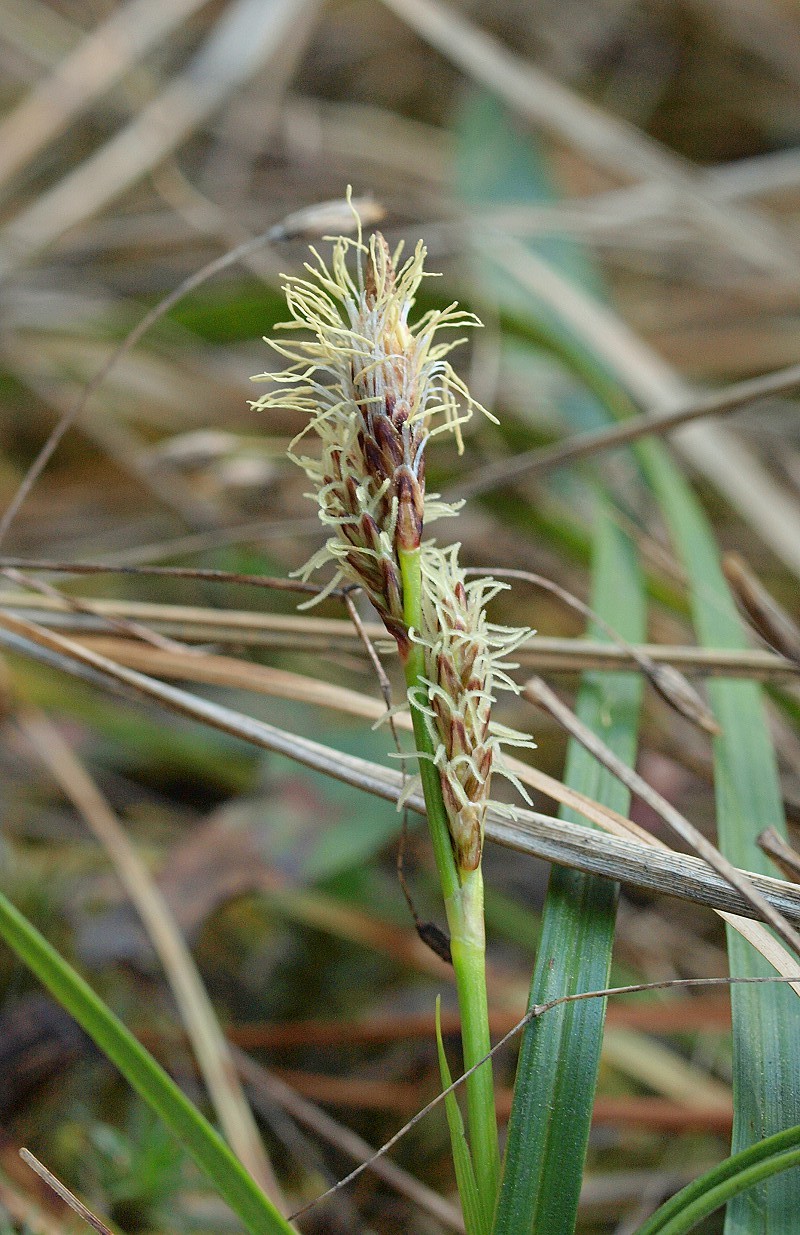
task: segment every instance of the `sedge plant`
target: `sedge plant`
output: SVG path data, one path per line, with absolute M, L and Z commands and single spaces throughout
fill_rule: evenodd
M 292 315 L 282 339 L 271 344 L 290 363 L 278 373 L 262 375 L 273 387 L 254 407 L 294 409 L 308 419 L 290 452 L 308 478 L 329 538 L 299 573 L 304 576 L 331 562 L 334 574 L 321 596 L 345 581 L 364 590 L 396 643 L 402 663 L 432 841 L 445 906 L 460 1010 L 466 1087 L 466 1123 L 451 1092 L 445 1103 L 467 1235 L 494 1235 L 556 1229 L 547 1205 L 557 1189 L 568 1194 L 563 1172 L 548 1170 L 547 1194 L 527 1196 L 534 1158 L 529 1137 L 537 1122 L 516 1087 L 505 1165 L 505 1181 L 498 1206 L 500 1170 L 486 993 L 482 863 L 485 816 L 493 774 L 504 773 L 502 745 L 533 745 L 528 737 L 498 725 L 491 715 L 496 690 L 515 687 L 507 658 L 530 631 L 494 625 L 487 618 L 487 606 L 504 585 L 490 578 L 466 578 L 456 543 L 441 547 L 426 534 L 428 524 L 457 514 L 457 508 L 425 490 L 425 452 L 431 438 L 448 432 L 461 450 L 461 428 L 478 407 L 447 359 L 459 339 L 440 339 L 441 330 L 480 325 L 476 318 L 453 305 L 410 321 L 427 254 L 421 243 L 403 265 L 378 232 L 365 243 L 359 229 L 356 239 L 334 238 L 330 265 L 314 249 L 304 277 L 288 278 L 285 290 Z M 251 1235 L 290 1233 L 294 1228 L 247 1174 L 220 1137 L 100 999 L 0 893 L 0 934 L 76 1019 L 188 1150 Z M 681 1235 L 721 1204 L 756 1193 L 753 1187 L 797 1165 L 800 1127 L 793 1126 L 742 1150 L 670 1200 L 640 1228 L 640 1235 Z M 671 491 L 660 469 L 662 495 L 686 541 L 705 543 Z M 617 532 L 604 536 L 604 586 L 619 587 L 622 559 L 611 547 Z M 534 1134 L 550 1160 L 570 1149 L 549 1136 L 559 1123 L 544 1117 Z M 451 1086 L 437 1009 L 437 1041 L 443 1086 Z M 710 556 L 694 549 L 706 583 L 715 578 Z M 560 1209 L 559 1229 L 573 1229 L 570 1197 Z M 566 1040 L 557 1025 L 559 1066 L 563 1075 Z M 794 1212 L 782 1206 L 781 1230 L 793 1229 Z M 303 454 L 306 437 L 316 439 L 316 450 Z M 530 1078 L 523 1077 L 522 1090 L 535 1095 Z M 574 1119 L 574 1109 L 562 1102 L 562 1114 Z M 724 728 L 736 734 L 735 715 Z
M 403 264 L 379 232 L 364 241 L 359 227 L 356 238 L 335 237 L 329 264 L 314 249 L 304 277 L 289 277 L 284 286 L 292 318 L 280 327 L 288 334 L 269 343 L 290 364 L 279 372 L 258 375 L 273 386 L 253 407 L 291 409 L 308 418 L 289 450 L 308 478 L 329 539 L 299 572 L 303 577 L 331 562 L 334 569 L 326 594 L 343 581 L 363 588 L 396 644 L 403 668 L 431 837 L 446 913 L 460 1011 L 464 1069 L 477 1065 L 490 1050 L 485 964 L 482 858 L 485 815 L 493 772 L 505 773 L 501 745 L 533 745 L 527 736 L 497 725 L 491 715 L 496 688 L 516 689 L 504 658 L 531 632 L 489 623 L 485 607 L 505 585 L 486 577 L 467 581 L 455 543 L 443 548 L 426 536 L 427 524 L 456 514 L 458 508 L 425 491 L 425 452 L 432 437 L 448 432 L 462 450 L 461 427 L 478 407 L 447 358 L 460 339 L 440 339 L 441 331 L 481 324 L 454 304 L 410 322 L 416 292 L 424 275 L 425 248 L 421 243 Z M 500 1166 L 491 1061 L 485 1061 L 466 1081 L 466 1137 L 454 1102 L 448 1112 L 458 1181 L 469 1235 L 489 1235 L 498 1193 Z M 313 453 L 304 453 L 308 436 L 317 441 Z M 447 1080 L 446 1061 L 440 1048 L 443 1079 Z

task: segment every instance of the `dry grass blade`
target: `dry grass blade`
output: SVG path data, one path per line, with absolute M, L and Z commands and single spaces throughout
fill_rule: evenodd
M 5 568 L 3 573 L 10 581 L 32 590 L 77 613 L 92 617 L 100 616 L 90 603 L 65 595 L 45 582 L 26 576 L 15 568 Z M 113 629 L 117 630 L 120 634 L 129 636 L 166 651 L 193 651 L 183 645 L 160 634 L 139 623 L 105 614 L 103 620 Z
M 173 0 L 169 5 L 157 0 L 132 0 L 119 7 L 60 63 L 52 74 L 34 88 L 0 124 L 0 184 L 20 170 L 63 131 L 74 117 L 87 107 L 116 81 L 152 47 L 205 4 L 207 0 Z
M 287 757 L 384 799 L 397 802 L 404 786 L 402 774 L 293 734 L 152 679 L 29 622 L 0 614 L 0 626 L 27 641 L 29 655 L 40 649 L 58 654 L 58 666 L 69 672 L 91 670 L 95 681 L 119 682 L 131 687 L 137 695 L 157 701 L 165 708 Z M 614 847 L 613 857 L 606 863 L 597 842 L 597 832 L 519 808 L 512 823 L 490 811 L 487 826 L 487 837 L 536 856 L 632 883 L 667 890 L 661 876 L 653 876 L 653 853 L 627 841 L 628 849 Z M 725 914 L 782 973 L 793 972 L 791 957 L 773 940 L 759 923 L 733 917 L 741 912 L 756 912 L 748 895 L 731 890 L 730 880 L 706 870 L 705 875 L 685 880 L 688 895 L 706 903 L 726 905 Z M 627 831 L 642 839 L 646 835 L 631 822 L 614 815 L 578 794 L 562 799 L 620 837 Z M 761 897 L 786 905 L 792 913 L 793 891 L 787 891 L 783 882 L 739 872 L 746 884 L 753 879 Z M 703 862 L 694 867 L 684 855 L 671 855 L 684 872 L 703 871 Z M 684 887 L 683 873 L 669 883 L 669 894 L 681 897 Z M 572 845 L 561 843 L 567 826 L 578 829 L 578 842 Z M 418 813 L 424 813 L 424 802 L 420 796 L 409 797 L 407 805 Z M 563 792 L 551 781 L 555 797 Z M 514 769 L 526 767 L 515 762 Z M 788 895 L 790 902 L 779 901 Z
M 372 1010 L 368 1013 L 357 1013 L 353 1019 L 336 1016 L 312 1016 L 305 1020 L 243 1022 L 228 1027 L 229 1040 L 243 1050 L 265 1049 L 274 1051 L 310 1046 L 316 1049 L 352 1045 L 383 1045 L 407 1039 L 429 1039 L 435 1034 L 435 1012 L 408 1012 L 396 1010 L 382 1013 Z M 608 1022 L 611 1026 L 637 1030 L 643 1033 L 666 1034 L 671 1032 L 692 1031 L 728 1032 L 731 1022 L 729 1002 L 725 996 L 694 996 L 665 1003 L 651 1003 L 640 1005 L 618 1005 L 608 1012 Z M 494 1007 L 489 1013 L 493 1036 L 501 1036 L 516 1023 L 517 1014 L 510 1006 Z M 446 1036 L 459 1031 L 458 1013 L 452 1008 L 441 1011 L 442 1033 Z M 143 1041 L 150 1047 L 150 1035 L 143 1032 Z
M 199 656 L 146 648 L 138 642 L 98 636 L 81 640 L 80 646 L 108 658 L 110 662 L 159 677 L 198 682 L 254 692 L 328 708 L 373 721 L 386 719 L 386 706 L 373 697 L 311 677 L 276 668 L 254 664 L 230 657 L 210 654 Z M 523 783 L 554 800 L 572 807 L 612 834 L 646 840 L 649 835 L 635 824 L 536 768 L 506 754 L 505 760 L 508 767 Z M 408 713 L 398 712 L 393 719 L 397 727 L 411 732 L 411 721 Z
M 371 696 L 312 677 L 272 667 L 254 664 L 231 657 L 211 654 L 198 655 L 147 648 L 138 642 L 100 636 L 80 639 L 80 645 L 105 657 L 114 663 L 162 678 L 191 681 L 249 691 L 311 704 L 379 722 L 387 718 L 385 695 L 383 705 Z M 504 763 L 523 784 L 544 794 L 554 801 L 570 806 L 611 834 L 647 841 L 650 835 L 629 820 L 536 768 L 506 754 Z M 411 719 L 407 712 L 397 711 L 391 719 L 398 729 L 411 730 Z
M 343 230 L 347 230 L 347 220 L 342 221 L 344 202 L 325 202 L 312 207 L 293 212 L 263 233 L 244 241 L 188 276 L 142 318 L 90 381 L 73 407 L 66 410 L 28 469 L 14 497 L 0 519 L 0 544 L 4 540 L 23 503 L 67 432 L 84 410 L 89 400 L 119 361 L 133 349 L 146 332 L 180 300 L 216 274 L 248 256 L 262 246 L 279 239 L 316 233 L 338 224 Z M 382 210 L 370 197 L 353 202 L 366 222 L 374 221 L 381 216 Z M 352 227 L 352 212 L 346 210 Z
M 153 652 L 134 642 L 99 636 L 81 640 L 81 645 L 108 657 L 112 661 L 156 676 L 230 687 L 313 704 L 374 721 L 382 721 L 386 716 L 385 707 L 373 697 L 311 677 L 272 667 L 257 665 L 229 657 L 209 654 L 186 657 L 177 652 Z M 566 785 L 546 773 L 507 754 L 505 764 L 522 783 L 555 801 L 571 807 L 612 835 L 632 838 L 647 843 L 651 840 L 650 834 L 630 820 Z M 407 713 L 397 712 L 392 719 L 396 727 L 411 731 L 411 720 Z
M 651 415 L 671 412 L 695 399 L 695 394 L 680 375 L 667 363 L 608 306 L 601 303 L 557 268 L 522 243 L 507 239 L 500 242 L 489 239 L 480 242 L 487 257 L 500 266 L 505 274 L 551 308 L 580 340 L 583 349 L 596 357 L 611 370 L 622 386 L 640 405 L 651 408 Z
M 0 1176 L 0 1205 L 12 1222 L 20 1228 L 35 1232 L 39 1235 L 71 1235 L 72 1225 L 66 1219 L 66 1214 L 55 1216 L 43 1207 L 39 1198 L 33 1196 L 30 1190 L 22 1187 L 4 1172 Z
M 18 339 L 6 338 L 2 346 L 2 360 L 13 378 L 54 411 L 57 423 L 40 451 L 44 463 L 48 460 L 67 428 L 78 421 L 85 436 L 94 441 L 105 454 L 138 482 L 144 492 L 149 492 L 168 510 L 174 511 L 189 527 L 206 528 L 217 523 L 218 512 L 213 503 L 196 495 L 183 477 L 173 474 L 168 477 L 147 464 L 145 440 L 129 425 L 87 406 L 86 397 L 79 398 L 76 403 L 58 378 L 41 372 L 42 350 L 39 341 L 33 344 Z M 37 458 L 30 470 L 31 480 L 26 475 L 19 489 L 19 494 L 4 513 L 6 520 L 10 522 L 40 471 Z
M 518 810 L 511 821 L 492 814 L 486 832 L 490 839 L 507 847 L 591 874 L 638 885 L 652 891 L 701 903 L 724 913 L 750 917 L 755 911 L 744 895 L 732 892 L 729 880 L 708 870 L 708 865 L 703 859 L 676 853 L 668 848 L 611 835 L 598 839 L 597 832 L 583 826 L 529 811 Z M 762 896 L 794 922 L 800 921 L 798 892 L 784 881 L 746 872 L 745 876 Z
M 739 871 L 674 807 L 635 772 L 618 759 L 592 731 L 587 728 L 542 680 L 534 678 L 526 683 L 523 693 L 530 701 L 543 707 L 634 793 L 643 799 L 672 829 L 683 840 L 716 871 L 745 897 L 763 920 L 769 923 L 786 945 L 800 955 L 800 935 L 766 900 L 755 888 L 750 879 Z
M 532 1006 L 518 1022 L 493 1046 L 486 1059 L 494 1057 L 531 1022 L 564 1005 L 594 999 L 656 991 L 679 987 L 687 988 L 740 985 L 756 985 L 768 982 L 785 982 L 800 990 L 800 980 L 793 970 L 789 974 L 777 978 L 747 977 L 678 979 L 606 988 L 563 996 L 546 1003 Z M 374 1168 L 375 1162 L 392 1148 L 417 1124 L 467 1080 L 473 1071 L 484 1063 L 483 1058 L 461 1075 L 419 1111 L 402 1127 L 368 1160 L 362 1163 L 330 1189 L 290 1216 L 291 1220 L 298 1218 L 353 1181 L 366 1170 Z
M 579 338 L 582 349 L 595 357 L 642 406 L 650 407 L 655 414 L 670 413 L 697 398 L 682 378 L 611 310 L 603 305 L 523 244 L 504 240 L 501 245 L 488 245 L 487 254 L 515 283 L 520 284 L 538 301 L 542 302 Z M 678 449 L 717 489 L 762 537 L 764 541 L 795 575 L 800 576 L 800 506 L 789 489 L 779 486 L 767 470 L 737 438 L 717 425 L 698 423 L 684 427 L 674 441 Z
M 291 616 L 119 600 L 68 598 L 58 599 L 0 592 L 0 608 L 23 614 L 36 612 L 46 624 L 50 615 L 58 614 L 58 628 L 87 636 L 99 625 L 72 611 L 71 599 L 87 606 L 102 623 L 110 618 L 137 619 L 187 642 L 228 643 L 258 647 L 289 645 L 307 650 L 358 650 L 361 640 L 349 622 L 340 619 L 316 618 L 301 614 Z M 800 669 L 785 657 L 760 649 L 719 649 L 663 644 L 632 645 L 632 652 L 594 640 L 537 636 L 515 653 L 523 665 L 557 672 L 578 673 L 586 669 L 637 668 L 640 655 L 655 663 L 694 673 L 770 679 L 795 676 Z M 319 587 L 292 580 L 270 579 L 203 569 L 163 568 L 163 575 L 240 583 L 314 594 Z M 20 565 L 29 568 L 60 569 L 57 563 L 0 557 L 0 569 Z M 363 628 L 370 640 L 381 640 L 386 635 L 378 623 L 364 622 Z M 79 569 L 99 573 L 107 569 L 81 565 Z M 150 570 L 130 569 L 131 573 L 150 574 Z
M 666 644 L 649 644 L 631 645 L 637 655 L 630 655 L 625 650 L 593 640 L 539 636 L 534 643 L 521 650 L 520 659 L 524 664 L 537 667 L 542 671 L 573 673 L 592 669 L 611 670 L 637 667 L 639 653 L 657 665 L 673 666 L 680 671 L 707 675 L 738 676 L 767 679 L 793 676 L 799 670 L 784 657 L 756 649 L 718 649 Z
M 800 884 L 800 856 L 777 831 L 774 827 L 769 827 L 758 836 L 757 842 L 762 851 L 767 854 L 787 879 Z
M 19 1151 L 22 1159 L 68 1207 L 100 1235 L 112 1235 L 111 1228 L 89 1209 L 28 1150 L 24 1148 Z
M 278 51 L 285 37 L 298 21 L 301 6 L 293 0 L 231 0 L 201 51 L 195 57 L 189 67 L 137 115 L 126 128 L 9 223 L 0 234 L 0 275 L 6 275 L 53 243 L 69 229 L 97 213 L 158 164 Z M 305 7 L 315 0 L 304 0 Z
M 222 1127 L 237 1155 L 253 1177 L 280 1206 L 282 1196 L 233 1066 L 230 1050 L 197 969 L 168 906 L 104 796 L 57 730 L 42 714 L 20 709 L 15 716 L 18 726 L 104 848 L 141 919 L 163 967 Z
M 796 624 L 763 586 L 740 555 L 729 552 L 723 559 L 723 571 L 737 602 L 755 631 L 774 649 L 800 667 L 800 630 Z
M 110 687 L 117 684 L 125 688 L 128 695 L 157 702 L 169 710 L 196 720 L 266 749 L 282 754 L 302 764 L 389 800 L 398 800 L 402 777 L 298 735 L 294 735 L 273 726 L 159 682 L 141 673 L 125 668 L 79 644 L 35 624 L 7 614 L 0 614 L 0 626 L 18 641 L 22 640 L 48 654 L 47 659 L 58 663 L 70 673 L 73 668 L 89 672 L 92 681 L 103 681 Z
M 242 584 L 270 590 L 280 590 L 314 595 L 323 589 L 320 585 L 289 578 L 256 575 L 208 568 L 108 565 L 104 563 L 70 562 L 43 559 L 5 558 L 0 558 L 0 570 L 15 569 L 36 569 L 61 573 L 96 575 L 111 573 L 125 575 L 191 579 L 230 584 Z M 336 589 L 328 594 L 337 597 L 344 593 Z
M 676 440 L 677 447 L 691 465 L 703 474 L 757 533 L 777 557 L 796 577 L 800 577 L 800 508 L 792 491 L 776 481 L 774 473 L 760 462 L 738 437 L 720 426 L 709 424 L 694 424 L 683 429 Z
M 413 747 L 398 656 L 362 595 L 337 588 L 319 606 L 292 611 L 322 589 L 280 578 L 321 549 L 321 528 L 280 460 L 305 417 L 283 406 L 266 419 L 245 400 L 247 373 L 266 366 L 260 339 L 285 312 L 276 280 L 301 274 L 307 240 L 328 261 L 327 233 L 352 232 L 341 202 L 295 214 L 296 206 L 367 184 L 388 206 L 387 245 L 425 243 L 442 272 L 417 307 L 433 314 L 463 295 L 487 323 L 456 369 L 486 407 L 511 415 L 507 425 L 475 420 L 460 469 L 441 442 L 434 472 L 465 494 L 496 491 L 486 510 L 426 534 L 463 543 L 464 560 L 538 569 L 589 601 L 626 639 L 614 644 L 542 593 L 535 611 L 516 582 L 487 616 L 580 638 L 535 637 L 519 649 L 517 683 L 536 672 L 567 701 L 587 670 L 579 716 L 610 743 L 637 727 L 654 763 L 642 771 L 800 937 L 800 892 L 753 842 L 793 801 L 800 751 L 790 723 L 800 681 L 799 644 L 776 637 L 763 596 L 754 603 L 766 644 L 721 602 L 708 553 L 680 554 L 696 531 L 691 515 L 651 480 L 677 458 L 716 538 L 741 548 L 792 616 L 790 570 L 800 578 L 800 364 L 800 152 L 773 149 L 786 130 L 788 65 L 798 49 L 750 0 L 695 0 L 675 14 L 662 4 L 545 5 L 527 22 L 515 0 L 491 8 L 452 0 L 334 3 L 282 0 L 0 0 L 0 63 L 8 75 L 0 124 L 0 286 L 7 467 L 0 516 L 0 636 L 20 697 L 48 710 L 63 743 L 75 722 L 107 764 L 120 823 L 188 940 L 202 931 L 204 980 L 233 999 L 248 1023 L 229 1054 L 295 1208 L 359 1164 L 439 1088 L 423 1071 L 434 1023 L 411 1029 L 434 979 L 449 1001 L 448 1054 L 461 1033 L 453 971 L 416 937 L 393 875 L 392 850 Z M 568 892 L 588 884 L 624 886 L 614 945 L 644 985 L 663 975 L 726 973 L 723 942 L 732 940 L 731 974 L 781 974 L 800 996 L 800 965 L 743 893 L 667 832 L 668 849 L 626 817 L 628 792 L 585 750 L 561 769 L 567 734 L 540 712 L 539 751 L 506 761 L 536 810 L 498 783 L 487 821 L 489 963 L 492 1043 L 524 1012 L 518 964 L 534 925 L 518 902 L 523 874 L 550 880 L 581 921 L 575 948 L 545 929 L 537 954 L 584 975 L 572 985 L 593 1019 L 609 976 L 584 969 L 599 932 L 595 907 Z M 586 1159 L 596 1202 L 558 1234 L 623 1224 L 678 1172 L 682 1185 L 736 1128 L 763 1135 L 747 1081 L 776 1096 L 766 1131 L 799 1123 L 796 1006 L 781 985 L 717 987 L 712 1018 L 685 996 L 613 1000 L 618 1023 L 682 1049 L 688 1034 L 705 1041 L 680 1098 L 609 1053 L 612 1086 L 643 1086 L 647 1094 L 607 1097 L 603 1072 L 596 1124 L 618 1138 Z M 64 891 L 46 872 L 112 866 L 63 793 L 42 815 L 35 788 L 43 776 L 9 710 L 6 795 L 12 808 L 8 901 L 45 927 Z M 351 1191 L 297 1227 L 464 1229 L 447 1162 L 429 1154 L 443 1127 L 420 1126 Z M 138 1099 L 123 1088 L 111 1109 L 91 1093 L 77 1116 L 117 1127 L 134 1157 L 103 1170 L 92 1208 L 130 1226 L 184 1229 L 214 1208 L 214 1181 L 186 1189 L 162 1156 L 159 1124 L 128 1119 Z M 121 884 L 121 899 L 81 926 L 80 952 L 129 1007 L 138 1004 L 148 968 L 174 1008 L 168 983 Z M 590 1092 L 575 1065 L 591 1035 L 578 1032 L 571 1052 L 557 1011 L 531 1034 L 553 1041 L 563 1077 L 577 1079 L 522 1128 L 534 1177 L 536 1129 L 550 1128 L 552 1192 L 581 1175 L 572 1097 Z M 710 749 L 657 699 L 634 719 L 645 676 L 688 714 L 708 718 L 673 668 L 714 707 L 718 837 L 714 831 Z M 735 1100 L 688 1109 L 733 1032 L 735 1062 L 756 1060 Z M 189 1057 L 189 1082 L 230 1144 L 177 1013 L 174 1043 L 153 1023 L 140 1036 L 162 1063 Z M 406 820 L 415 909 L 437 918 L 422 871 L 432 860 L 420 795 L 412 792 Z M 628 535 L 632 567 L 647 572 L 635 609 L 618 567 L 597 588 L 599 528 Z M 83 1198 L 54 1126 L 33 1150 Z M 48 1084 L 48 1103 L 74 1098 L 74 1077 L 65 1065 Z M 26 1029 L 29 1006 L 10 988 L 3 1018 Z M 513 1106 L 506 1055 L 497 1085 L 501 1120 Z M 388 877 L 397 914 L 364 900 Z M 592 476 L 621 501 L 601 519 Z M 640 1161 L 622 1161 L 618 1140 L 633 1135 Z M 18 1166 L 31 1197 L 46 1195 L 26 1166 Z M 537 989 L 531 1001 L 542 1006 L 567 990 Z M 353 1110 L 363 1140 L 337 1124 Z M 16 1106 L 29 1131 L 39 1103 Z M 56 1199 L 59 1231 L 77 1220 Z M 483 273 L 464 290 L 464 258 Z M 44 757 L 60 758 L 42 719 Z M 496 721 L 520 722 L 519 697 Z M 381 212 L 358 201 L 366 229 Z M 579 782 L 578 793 L 539 769 Z M 33 1030 L 50 1028 L 32 1004 Z M 39 1220 L 18 1208 L 11 1225 Z M 660 758 L 685 742 L 684 760 Z
M 577 95 L 534 65 L 524 61 L 462 15 L 437 0 L 383 0 L 385 4 L 470 77 L 488 86 L 520 113 L 552 132 L 582 154 L 592 165 L 637 181 L 644 178 L 661 183 L 679 194 L 704 229 L 709 230 L 763 270 L 776 274 L 781 278 L 796 277 L 799 269 L 790 245 L 775 224 L 757 212 L 716 202 L 705 193 L 701 179 L 690 165 L 633 126 Z
M 261 1098 L 268 1107 L 276 1104 L 288 1112 L 298 1122 L 358 1163 L 369 1162 L 374 1173 L 399 1194 L 406 1197 L 446 1226 L 458 1232 L 465 1230 L 460 1210 L 395 1163 L 381 1157 L 375 1159 L 375 1150 L 360 1136 L 341 1124 L 278 1077 L 259 1065 L 240 1049 L 233 1048 L 233 1056 L 240 1075 L 250 1089 L 255 1103 Z
M 499 578 L 512 578 L 531 583 L 557 597 L 570 608 L 586 617 L 606 634 L 611 642 L 630 657 L 662 698 L 680 714 L 707 733 L 715 734 L 719 732 L 719 727 L 709 707 L 684 677 L 673 666 L 656 664 L 647 654 L 624 638 L 612 625 L 576 596 L 550 579 L 530 571 L 511 569 L 491 570 L 487 568 L 485 573 L 494 574 Z
M 454 496 L 467 498 L 480 494 L 524 476 L 528 477 L 638 440 L 649 435 L 663 435 L 682 425 L 698 419 L 732 413 L 758 401 L 800 387 L 800 365 L 794 365 L 779 371 L 730 385 L 722 390 L 690 399 L 684 406 L 671 411 L 651 411 L 642 413 L 641 417 L 582 434 L 550 447 L 536 448 L 497 463 L 482 467 L 454 489 Z
M 285 670 L 251 663 L 234 657 L 191 651 L 187 654 L 178 650 L 148 649 L 138 642 L 111 637 L 93 636 L 81 641 L 81 645 L 118 663 L 158 677 L 198 682 L 254 692 L 334 709 L 375 721 L 386 717 L 386 707 L 377 700 L 350 689 Z M 407 718 L 398 717 L 398 722 L 408 729 Z

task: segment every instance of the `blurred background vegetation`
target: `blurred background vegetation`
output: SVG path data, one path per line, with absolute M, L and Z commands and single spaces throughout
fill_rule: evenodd
M 430 456 L 433 487 L 454 487 L 486 467 L 601 422 L 591 390 L 612 374 L 644 409 L 665 410 L 689 394 L 789 365 L 800 356 L 800 20 L 790 0 L 497 0 L 493 3 L 427 0 L 0 0 L 0 503 L 8 508 L 35 456 L 130 329 L 186 276 L 292 211 L 354 190 L 379 202 L 390 241 L 425 239 L 432 271 L 421 308 L 457 298 L 486 322 L 456 357 L 461 373 L 501 423 L 473 422 L 461 461 L 444 447 Z M 395 872 L 399 819 L 391 806 L 187 720 L 120 699 L 12 652 L 3 675 L 1 886 L 92 982 L 197 1100 L 204 1100 L 163 973 L 103 851 L 16 719 L 43 711 L 112 805 L 183 927 L 225 1030 L 257 1062 L 314 1105 L 304 1109 L 264 1083 L 251 1091 L 269 1154 L 295 1208 L 351 1169 L 343 1134 L 322 1121 L 323 1112 L 377 1146 L 438 1090 L 431 1012 L 437 991 L 453 1007 L 446 967 L 417 940 Z M 3 554 L 115 565 L 179 564 L 285 577 L 319 545 L 320 526 L 284 451 L 297 421 L 250 412 L 251 377 L 274 363 L 262 340 L 285 315 L 279 275 L 300 269 L 305 240 L 265 245 L 182 299 L 110 372 L 78 413 L 4 535 Z M 16 1160 L 23 1143 L 124 1231 L 224 1230 L 234 1223 L 139 1102 L 4 947 L 0 949 L 0 1212 L 5 1229 L 65 1230 L 71 1221 Z M 731 1120 L 730 1008 L 727 996 L 687 995 L 612 1005 L 580 1213 L 580 1231 L 625 1231 L 668 1191 L 727 1153 Z M 655 501 L 627 455 L 617 454 L 503 484 L 470 501 L 455 532 L 470 563 L 540 571 L 586 598 L 599 484 L 607 517 L 634 539 L 647 572 L 651 641 L 692 644 L 683 571 L 671 556 Z M 792 396 L 782 395 L 676 439 L 675 457 L 702 501 L 722 548 L 737 548 L 795 617 L 800 556 L 800 431 Z M 371 667 L 357 646 L 254 625 L 197 635 L 197 611 L 294 614 L 295 597 L 197 580 L 112 574 L 78 579 L 36 572 L 69 595 L 104 598 L 168 636 L 381 696 Z M 615 948 L 615 981 L 726 974 L 723 928 L 709 911 L 631 891 L 622 897 Z M 492 846 L 486 858 L 495 1030 L 510 1026 L 524 1009 L 547 868 Z M 708 740 L 658 700 L 647 697 L 638 768 L 700 827 L 714 835 L 714 801 Z M 370 1173 L 304 1219 L 306 1231 L 443 1231 L 457 1216 Z M 243 679 L 190 689 L 316 740 L 384 763 L 389 733 L 298 700 L 259 696 Z M 454 1197 L 446 1125 L 437 1111 L 397 1146 L 395 1161 L 444 1198 Z M 554 636 L 580 635 L 583 622 L 554 599 L 521 585 L 497 605 L 497 617 Z M 785 686 L 769 717 L 790 819 L 800 811 L 797 697 Z M 560 776 L 566 741 L 545 716 L 512 701 L 502 719 L 536 733 L 538 767 Z M 440 914 L 425 836 L 413 827 L 406 862 L 421 914 Z M 499 1059 L 500 1100 L 507 1114 L 514 1062 L 512 1050 Z M 173 619 L 131 609 L 131 601 L 184 607 Z M 2 607 L 13 607 L 20 579 L 4 577 Z M 633 818 L 658 831 L 661 824 L 634 803 Z M 571 694 L 576 674 L 553 679 Z M 343 617 L 331 601 L 316 616 Z

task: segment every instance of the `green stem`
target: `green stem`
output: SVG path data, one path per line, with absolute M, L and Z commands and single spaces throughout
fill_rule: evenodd
M 414 693 L 424 688 L 425 669 L 424 648 L 413 641 L 403 652 L 404 672 L 409 689 L 412 720 L 417 749 L 424 757 L 418 760 L 435 858 L 445 903 L 462 1025 L 462 1045 L 465 1070 L 471 1068 L 491 1050 L 485 968 L 485 941 L 482 873 L 480 867 L 473 872 L 459 871 L 454 856 L 438 770 L 433 764 L 434 746 L 423 712 L 414 703 Z M 491 1228 L 498 1189 L 500 1166 L 492 1065 L 490 1059 L 466 1080 L 467 1118 L 475 1175 L 485 1214 L 487 1230 Z M 408 552 L 398 551 L 402 575 L 405 622 L 410 629 L 420 630 L 422 617 L 419 549 Z
M 488 1054 L 491 1049 L 485 967 L 485 938 L 483 912 L 483 884 L 481 867 L 464 876 L 459 915 L 448 913 L 452 956 L 462 1023 L 462 1045 L 465 1068 L 469 1068 Z M 467 1079 L 466 1086 L 469 1134 L 475 1160 L 475 1170 L 481 1194 L 485 1198 L 490 1230 L 494 1215 L 499 1185 L 500 1165 L 492 1064 L 489 1060 Z

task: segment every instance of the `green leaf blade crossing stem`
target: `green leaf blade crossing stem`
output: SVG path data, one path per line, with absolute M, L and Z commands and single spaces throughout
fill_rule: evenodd
M 494 1235 L 573 1235 L 604 1028 L 605 1002 L 598 999 L 560 1007 L 526 1028 L 521 1047 Z M 529 1005 L 585 990 L 602 988 L 608 981 L 615 926 L 618 887 L 615 883 L 555 867 L 551 873 Z M 645 611 L 643 582 L 632 545 L 613 523 L 602 499 L 598 497 L 592 607 L 632 642 L 644 638 Z M 635 760 L 642 682 L 636 674 L 585 675 L 578 702 L 578 713 L 625 761 Z M 569 746 L 565 782 L 618 811 L 627 811 L 629 793 L 574 741 Z

